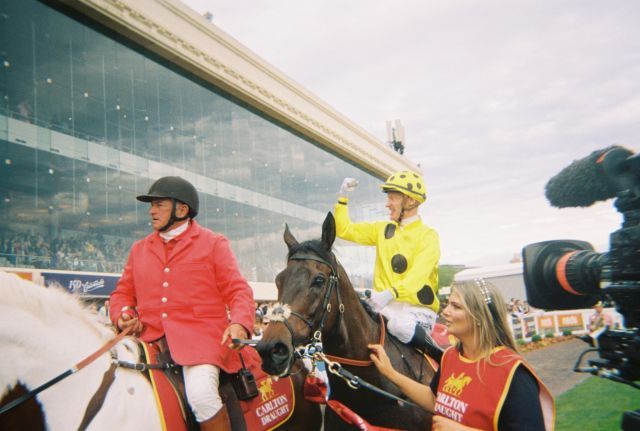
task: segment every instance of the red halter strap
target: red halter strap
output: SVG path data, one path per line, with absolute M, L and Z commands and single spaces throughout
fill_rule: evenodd
M 364 367 L 373 365 L 373 362 L 370 360 L 358 360 L 346 358 L 325 354 L 326 357 L 331 360 L 339 363 L 348 365 Z M 385 326 L 384 319 L 381 314 L 379 314 L 380 320 L 380 327 L 381 331 L 379 343 L 380 345 L 384 345 L 386 331 Z

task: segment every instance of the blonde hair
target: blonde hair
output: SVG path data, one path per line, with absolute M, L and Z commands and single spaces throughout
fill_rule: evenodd
M 474 337 L 478 344 L 477 348 L 482 358 L 487 360 L 496 347 L 504 346 L 517 353 L 517 345 L 507 321 L 507 312 L 505 300 L 495 286 L 483 280 L 479 280 L 459 282 L 455 283 L 452 290 L 458 293 L 462 300 L 462 305 L 466 312 L 473 329 Z M 458 341 L 457 347 L 460 352 L 463 346 Z

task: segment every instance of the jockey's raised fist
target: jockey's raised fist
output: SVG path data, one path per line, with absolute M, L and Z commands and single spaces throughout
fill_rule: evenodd
M 347 197 L 348 193 L 352 192 L 358 185 L 359 184 L 358 180 L 357 180 L 353 178 L 344 178 L 344 179 L 341 185 L 338 195 L 340 197 Z

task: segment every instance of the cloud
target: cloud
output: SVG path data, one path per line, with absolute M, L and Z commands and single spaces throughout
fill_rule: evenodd
M 620 215 L 606 202 L 587 209 L 552 209 L 544 198 L 544 186 L 548 179 L 573 161 L 616 142 L 637 152 L 640 120 L 640 3 L 634 0 L 598 1 L 566 0 L 553 2 L 493 0 L 419 1 L 366 0 L 303 2 L 288 0 L 221 1 L 209 2 L 189 0 L 188 4 L 201 13 L 208 8 L 214 14 L 214 23 L 359 125 L 384 140 L 386 119 L 400 118 L 407 129 L 406 156 L 423 168 L 430 198 L 422 210 L 423 219 L 442 234 L 443 263 L 504 264 L 527 242 L 564 237 L 593 241 L 598 248 L 606 251 L 609 233 L 620 225 Z

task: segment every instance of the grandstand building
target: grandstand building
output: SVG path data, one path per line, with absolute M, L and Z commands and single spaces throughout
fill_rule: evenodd
M 198 222 L 229 237 L 244 275 L 256 286 L 272 282 L 275 274 L 284 266 L 283 226 L 287 222 L 295 234 L 304 239 L 319 236 L 321 222 L 332 207 L 340 181 L 347 176 L 358 178 L 362 186 L 352 201 L 355 216 L 370 214 L 372 205 L 380 205 L 379 182 L 394 170 L 418 168 L 343 116 L 201 16 L 176 0 L 70 0 L 64 1 L 0 0 L 0 241 L 0 266 L 83 272 L 120 273 L 132 242 L 150 232 L 146 206 L 134 200 L 158 177 L 177 174 L 196 184 L 202 200 Z

